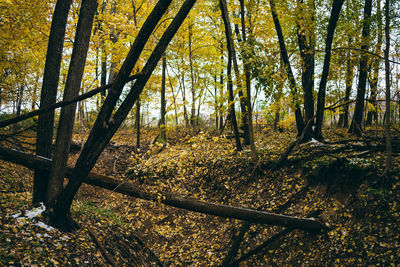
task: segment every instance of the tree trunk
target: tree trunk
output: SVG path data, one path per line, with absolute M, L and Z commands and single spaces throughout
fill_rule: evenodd
M 218 87 L 217 80 L 217 76 L 215 73 L 214 78 L 214 101 L 215 117 L 215 125 L 216 129 L 219 129 L 218 122 L 219 124 L 218 109 Z
M 242 113 L 242 124 L 244 132 L 244 145 L 250 145 L 249 132 L 248 117 L 247 104 L 246 98 L 243 94 L 242 88 L 242 84 L 239 71 L 236 55 L 234 44 L 232 37 L 232 28 L 231 30 L 229 15 L 227 7 L 226 0 L 219 0 L 220 7 L 225 28 L 225 34 L 227 42 L 227 47 L 228 53 L 231 57 L 234 69 L 239 95 L 239 101 Z
M 59 223 L 64 223 L 52 213 L 56 204 L 56 200 L 63 189 L 63 184 L 71 142 L 76 109 L 76 103 L 61 108 L 60 118 L 58 126 L 55 151 L 52 167 L 50 173 L 46 197 L 46 206 L 49 211 L 49 224 L 59 227 Z M 74 43 L 66 84 L 64 91 L 64 100 L 71 100 L 79 94 L 82 79 L 87 55 L 94 16 L 97 8 L 97 0 L 83 0 L 81 6 Z
M 56 102 L 57 89 L 59 80 L 60 70 L 66 25 L 71 2 L 71 0 L 58 0 L 55 7 L 52 20 L 50 31 L 49 41 L 47 50 L 45 66 L 41 93 L 40 108 L 50 106 Z M 38 119 L 36 151 L 36 155 L 50 158 L 53 138 L 54 116 L 54 110 L 50 111 L 50 112 L 40 115 Z M 32 201 L 34 205 L 38 204 L 40 202 L 44 202 L 47 190 L 48 178 L 48 172 L 35 171 L 34 178 L 33 193 L 33 197 Z
M 386 44 L 384 53 L 385 63 L 385 71 L 386 93 L 386 112 L 385 110 L 386 116 L 385 128 L 386 148 L 386 162 L 385 173 L 387 174 L 391 172 L 393 168 L 392 150 L 391 139 L 392 141 L 390 130 L 391 120 L 390 109 L 391 111 L 390 100 L 390 66 L 389 62 L 390 40 L 390 17 L 389 10 L 390 4 L 389 0 L 385 0 L 385 34 Z
M 223 20 L 225 27 L 225 34 L 227 42 L 228 58 L 227 71 L 229 102 L 228 104 L 230 112 L 230 119 L 235 137 L 237 152 L 242 150 L 241 142 L 240 141 L 236 118 L 234 103 L 233 85 L 231 72 L 232 68 L 232 62 L 234 57 L 234 53 L 233 42 L 231 36 L 232 36 L 232 32 L 230 24 L 225 0 L 220 0 L 219 2 Z M 239 78 L 237 74 L 237 81 Z
M 314 134 L 319 139 L 323 139 L 322 132 L 323 121 L 325 105 L 326 84 L 328 79 L 330 64 L 331 50 L 334 34 L 339 17 L 344 1 L 345 0 L 334 0 L 332 4 L 332 8 L 328 26 L 326 41 L 325 46 L 325 53 L 323 69 L 318 92 L 317 108 L 316 115 L 316 120 Z
M 111 53 L 111 62 L 110 66 L 109 77 L 108 82 L 111 83 L 114 81 L 116 74 L 116 69 L 117 63 L 114 59 L 115 52 L 113 50 Z M 110 39 L 114 45 L 118 40 L 119 36 L 119 35 L 117 32 L 116 34 L 112 28 L 112 30 L 110 34 Z M 109 13 L 112 17 L 115 12 L 116 8 L 116 2 L 118 1 L 113 1 L 113 2 Z
M 188 33 L 189 39 L 188 37 L 189 45 L 189 62 L 190 68 L 191 88 L 191 92 L 192 98 L 191 107 L 190 124 L 193 130 L 194 133 L 195 131 L 196 123 L 196 117 L 195 102 L 196 98 L 195 85 L 194 72 L 193 67 L 192 48 L 192 24 L 190 18 L 189 20 L 189 24 L 188 29 L 189 35 Z
M 121 183 L 121 181 L 114 178 L 89 172 L 87 176 L 84 180 L 85 183 L 111 190 L 126 195 L 155 202 L 160 202 L 166 205 L 206 214 L 228 218 L 243 220 L 255 223 L 283 226 L 313 232 L 317 232 L 326 228 L 325 224 L 312 218 L 302 218 L 259 211 L 254 209 L 234 207 L 220 204 L 216 204 L 199 200 L 181 197 L 171 193 L 163 192 L 151 192 L 139 187 L 133 183 L 127 182 Z M 7 161 L 16 163 L 31 168 L 45 170 L 51 167 L 51 160 L 46 158 L 36 156 L 10 149 L 0 147 L 0 158 Z M 74 175 L 75 169 L 68 168 L 66 176 L 73 181 L 76 179 Z
M 229 116 L 231 124 L 235 138 L 236 146 L 237 151 L 241 151 L 242 147 L 240 139 L 239 134 L 236 117 L 234 103 L 234 96 L 233 91 L 232 76 L 231 72 L 232 66 L 232 59 L 230 54 L 228 54 L 227 75 L 227 84 L 229 97 L 228 100 L 228 105 L 230 113 L 230 116 Z
M 165 53 L 162 58 L 162 75 L 161 94 L 161 110 L 160 127 L 161 131 L 160 135 L 163 142 L 164 143 L 166 143 L 167 139 L 166 134 L 166 127 L 165 123 L 166 109 L 165 90 L 165 85 L 166 73 L 165 75 L 166 69 L 166 58 Z
M 378 86 L 379 75 L 380 65 L 380 58 L 374 58 L 373 62 L 373 66 L 372 81 L 370 82 L 370 86 L 371 94 L 369 99 L 371 104 L 372 104 L 373 108 L 372 110 L 368 110 L 366 122 L 366 125 L 372 125 L 373 119 L 377 124 L 377 102 L 376 102 Z M 381 1 L 377 0 L 377 41 L 375 53 L 377 55 L 381 55 L 382 39 L 382 22 L 381 5 Z
M 313 28 L 309 34 L 309 42 L 307 42 L 307 38 L 306 31 L 300 22 L 304 19 L 302 17 L 305 13 L 305 11 L 301 9 L 296 20 L 297 30 L 298 43 L 300 52 L 302 68 L 302 84 L 304 95 L 304 100 L 305 122 L 308 122 L 314 115 L 314 101 L 313 97 L 314 85 L 314 77 L 315 55 L 315 51 L 314 30 Z M 310 127 L 310 130 L 304 134 L 304 142 L 311 140 L 312 134 L 312 130 Z M 299 1 L 299 5 L 303 5 L 303 0 Z M 315 6 L 312 1 L 313 10 L 315 13 Z M 312 14 L 312 21 L 314 21 L 314 14 Z
M 357 135 L 361 135 L 364 109 L 364 101 L 366 89 L 367 74 L 368 68 L 368 56 L 366 53 L 362 53 L 360 61 L 359 73 L 359 77 L 356 101 L 354 113 L 352 122 L 350 127 L 349 132 Z M 365 0 L 364 15 L 363 27 L 362 32 L 362 40 L 361 51 L 368 51 L 369 45 L 367 40 L 369 36 L 370 30 L 370 24 L 371 24 L 369 20 L 371 15 L 372 4 L 372 0 Z
M 254 141 L 252 113 L 251 98 L 251 76 L 250 69 L 246 60 L 244 60 L 244 64 L 245 78 L 247 98 L 246 101 L 247 106 L 248 126 L 248 134 L 249 142 L 251 150 L 251 156 L 253 161 L 257 160 L 256 148 L 255 147 Z M 243 42 L 247 42 L 246 32 L 245 19 L 244 0 L 240 0 L 240 5 L 242 36 Z
M 22 103 L 24 90 L 24 86 L 22 84 L 17 90 L 17 95 L 15 103 L 16 103 L 16 108 L 14 116 L 19 117 L 21 113 Z M 13 128 L 13 132 L 16 133 L 18 129 L 18 124 L 14 124 L 12 130 Z
M 281 57 L 283 64 L 285 68 L 289 83 L 289 85 L 293 99 L 293 107 L 295 115 L 297 130 L 299 136 L 302 132 L 305 127 L 300 108 L 299 100 L 297 94 L 297 87 L 296 83 L 291 67 L 284 39 L 282 30 L 277 13 L 275 4 L 275 0 L 269 0 L 270 3 L 272 15 L 279 42 Z
M 224 98 L 223 95 L 223 91 L 224 85 L 223 87 L 224 81 L 224 67 L 223 69 L 224 61 L 223 48 L 223 44 L 221 41 L 221 50 L 220 48 L 221 55 L 220 60 L 221 58 L 221 64 L 220 83 L 220 93 L 219 102 L 220 100 L 219 111 L 220 120 L 219 123 L 219 128 L 222 132 L 222 130 L 224 126 L 224 113 L 222 99 Z
M 135 65 L 139 55 L 151 33 L 170 4 L 171 0 L 160 0 L 156 5 L 139 32 L 139 33 L 128 55 L 119 72 L 91 131 L 83 149 L 78 159 L 72 174 L 72 178 L 62 192 L 57 200 L 56 213 L 61 217 L 70 216 L 69 212 L 73 199 L 83 180 L 89 173 L 95 164 L 99 156 L 113 136 L 130 111 L 143 89 L 160 59 L 164 53 L 169 43 L 183 22 L 196 0 L 186 0 L 177 14 L 162 36 L 156 47 L 154 49 L 142 71 L 144 75 L 137 79 L 133 87 L 113 116 L 112 113 L 127 78 Z M 71 230 L 67 224 L 63 230 Z
M 177 108 L 176 97 L 173 84 L 172 85 L 171 79 L 168 73 L 168 69 L 166 69 L 166 74 L 168 78 L 169 84 L 170 86 L 173 99 L 174 112 L 175 118 L 175 123 L 178 128 L 179 123 L 178 120 L 178 112 Z
M 138 99 L 136 103 L 136 112 L 135 117 L 136 135 L 136 146 L 137 152 L 139 148 L 140 150 L 140 145 L 141 127 L 141 118 L 140 114 L 141 110 L 141 104 L 140 97 L 138 97 Z M 131 89 L 133 88 L 133 82 L 132 84 Z
M 353 80 L 354 65 L 352 59 L 352 54 L 350 50 L 349 50 L 347 54 L 346 71 L 345 83 L 346 85 L 344 101 L 343 123 L 343 127 L 346 128 L 348 127 L 349 111 L 349 103 Z M 351 47 L 352 42 L 352 38 L 350 37 L 349 36 L 348 46 Z

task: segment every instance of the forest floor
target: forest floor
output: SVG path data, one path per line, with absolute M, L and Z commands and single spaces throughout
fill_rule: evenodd
M 340 129 L 324 133 L 330 143 L 322 143 L 314 141 L 302 144 L 295 149 L 281 168 L 273 172 L 269 170 L 295 137 L 293 132 L 276 133 L 267 127 L 257 133 L 256 142 L 259 158 L 257 165 L 251 161 L 249 149 L 236 153 L 233 140 L 206 132 L 200 132 L 194 136 L 170 132 L 168 144 L 164 147 L 160 144 L 151 144 L 157 133 L 151 130 L 144 134 L 140 151 L 136 151 L 134 134 L 129 131 L 119 132 L 103 153 L 95 168 L 95 172 L 135 183 L 149 190 L 170 192 L 180 196 L 238 207 L 258 208 L 265 211 L 278 211 L 282 214 L 304 217 L 313 212 L 330 228 L 318 234 L 295 230 L 282 233 L 283 227 L 253 224 L 245 235 L 236 256 L 237 263 L 248 266 L 291 265 L 321 266 L 332 265 L 358 266 L 375 265 L 387 266 L 400 264 L 400 167 L 399 146 L 394 151 L 394 171 L 390 177 L 381 176 L 384 170 L 385 156 L 378 134 L 369 133 L 370 139 L 355 140 Z M 40 223 L 40 209 L 31 207 L 32 170 L 0 160 L 0 266 L 43 265 L 57 265 L 88 266 L 109 264 L 96 241 L 105 249 L 117 265 L 154 266 L 214 266 L 222 263 L 243 223 L 237 220 L 206 215 L 126 196 L 103 189 L 87 185 L 82 186 L 73 204 L 72 215 L 81 224 L 81 229 L 73 233 L 62 233 Z M 77 157 L 76 153 L 71 155 L 71 164 Z M 264 243 L 263 247 L 253 250 Z

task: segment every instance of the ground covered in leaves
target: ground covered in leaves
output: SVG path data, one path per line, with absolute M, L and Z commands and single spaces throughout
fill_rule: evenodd
M 156 132 L 147 133 L 139 149 L 133 146 L 134 140 L 133 134 L 126 131 L 118 134 L 104 152 L 95 168 L 96 172 L 134 183 L 152 191 L 169 192 L 181 196 L 239 207 L 246 207 L 295 216 L 305 217 L 314 212 L 330 229 L 318 234 L 313 234 L 298 230 L 282 232 L 284 228 L 265 225 L 251 225 L 245 235 L 233 263 L 247 266 L 284 265 L 341 265 L 354 266 L 377 265 L 387 266 L 400 264 L 400 202 L 400 162 L 398 150 L 394 157 L 395 169 L 391 177 L 382 177 L 385 159 L 384 152 L 379 147 L 379 138 L 372 141 L 353 140 L 343 132 L 326 133 L 328 143 L 312 142 L 302 144 L 294 150 L 282 168 L 272 172 L 271 167 L 295 136 L 292 132 L 277 133 L 267 128 L 257 133 L 258 163 L 251 162 L 249 150 L 236 153 L 232 139 L 206 132 L 200 132 L 194 136 L 176 132 L 169 132 L 170 139 L 166 146 L 158 143 L 152 144 Z M 20 166 L 0 161 L 0 265 L 66 265 L 87 266 L 108 264 L 101 246 L 118 265 L 137 265 L 208 266 L 221 264 L 228 252 L 243 223 L 237 220 L 215 217 L 166 206 L 159 203 L 142 200 L 86 185 L 82 186 L 73 205 L 73 216 L 81 224 L 81 229 L 74 233 L 62 233 L 41 223 L 40 208 L 31 207 L 32 172 Z M 71 163 L 76 160 L 77 154 L 71 154 Z

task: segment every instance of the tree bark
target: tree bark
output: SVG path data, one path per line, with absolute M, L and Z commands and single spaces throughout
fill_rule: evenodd
M 52 167 L 50 171 L 48 185 L 45 202 L 46 206 L 49 211 L 50 224 L 57 226 L 57 218 L 53 217 L 52 211 L 56 203 L 56 200 L 62 190 L 71 142 L 76 110 L 76 102 L 61 109 L 57 133 L 56 144 Z M 71 59 L 64 92 L 63 100 L 70 100 L 78 96 L 85 66 L 94 17 L 97 7 L 97 0 L 83 0 L 81 6 Z
M 331 55 L 331 51 L 334 34 L 339 17 L 344 1 L 345 0 L 334 0 L 332 4 L 332 8 L 328 26 L 326 41 L 325 46 L 325 54 L 322 75 L 320 82 L 318 93 L 317 107 L 315 128 L 314 132 L 315 136 L 319 139 L 323 139 L 322 132 L 323 121 L 325 105 L 326 84 L 328 79 L 330 64 Z
M 289 85 L 293 99 L 293 107 L 295 115 L 297 130 L 299 136 L 305 127 L 303 119 L 300 108 L 299 100 L 297 94 L 297 87 L 295 79 L 292 70 L 287 52 L 282 30 L 277 13 L 275 4 L 275 0 L 270 0 L 271 11 L 275 27 L 277 33 L 280 50 L 281 57 L 283 64 L 285 68 L 289 83 Z
M 41 93 L 40 108 L 44 108 L 53 104 L 56 102 L 57 89 L 59 80 L 60 70 L 65 32 L 69 10 L 72 0 L 58 0 L 55 7 L 52 20 L 48 45 Z M 54 115 L 54 110 L 51 110 L 50 112 L 40 115 L 38 119 L 36 155 L 47 157 L 51 157 L 51 150 L 53 139 Z M 48 172 L 35 171 L 34 177 L 33 194 L 32 203 L 37 204 L 40 202 L 44 202 L 47 190 L 48 178 Z
M 356 101 L 354 113 L 352 121 L 349 132 L 360 136 L 362 131 L 362 125 L 364 109 L 364 101 L 366 89 L 367 74 L 368 68 L 368 56 L 364 53 L 363 53 L 360 60 L 359 75 L 359 79 L 358 84 Z M 372 0 L 365 0 L 364 13 L 364 17 L 362 33 L 362 40 L 361 51 L 368 51 L 369 45 L 367 40 L 369 36 L 370 30 L 370 20 L 372 5 Z
M 312 218 L 302 218 L 277 214 L 246 208 L 241 208 L 218 204 L 181 197 L 171 193 L 163 192 L 150 192 L 130 182 L 122 182 L 114 178 L 90 172 L 84 180 L 85 183 L 114 191 L 126 195 L 155 202 L 160 202 L 167 205 L 191 211 L 212 215 L 228 218 L 238 219 L 261 224 L 276 225 L 298 229 L 313 232 L 317 232 L 326 228 L 325 224 Z M 0 155 L 1 159 L 19 164 L 31 168 L 45 170 L 51 167 L 51 160 L 46 158 L 36 156 L 10 149 L 0 147 Z M 71 180 L 75 179 L 74 175 L 75 169 L 67 168 L 67 175 Z

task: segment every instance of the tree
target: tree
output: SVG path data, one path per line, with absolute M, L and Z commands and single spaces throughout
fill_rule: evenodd
M 302 84 L 304 95 L 304 118 L 306 123 L 314 117 L 314 96 L 313 98 L 314 85 L 315 52 L 315 34 L 314 30 L 315 12 L 315 5 L 314 0 L 308 6 L 303 3 L 303 0 L 299 0 L 298 3 L 299 9 L 296 13 L 297 36 L 300 55 L 302 68 Z M 304 140 L 305 142 L 311 140 L 312 132 L 311 128 L 305 135 Z M 306 17 L 310 14 L 309 18 Z
M 225 34 L 227 42 L 228 57 L 227 72 L 229 99 L 230 119 L 235 137 L 237 151 L 241 151 L 242 149 L 237 125 L 234 105 L 234 101 L 233 86 L 231 74 L 232 66 L 232 61 L 236 61 L 232 37 L 232 30 L 230 25 L 228 12 L 226 2 L 225 0 L 219 0 L 222 17 L 224 23 L 225 29 Z M 238 72 L 236 72 L 237 81 L 238 79 Z M 236 67 L 237 69 L 237 62 Z
M 367 76 L 368 68 L 368 56 L 366 53 L 362 53 L 360 60 L 359 73 L 359 78 L 357 92 L 356 103 L 353 117 L 352 122 L 350 126 L 349 132 L 357 135 L 361 135 L 362 129 L 362 124 L 364 109 L 364 101 L 366 89 Z M 370 20 L 372 5 L 372 0 L 365 0 L 364 13 L 363 27 L 362 32 L 362 40 L 361 51 L 368 51 L 369 46 L 368 41 L 369 34 L 370 30 Z
M 378 91 L 378 86 L 380 66 L 381 58 L 375 57 L 372 64 L 372 79 L 370 82 L 370 102 L 373 106 L 372 110 L 369 109 L 367 114 L 366 125 L 372 125 L 373 119 L 377 124 L 377 110 L 378 108 L 376 100 Z M 375 54 L 380 56 L 382 48 L 382 22 L 381 1 L 377 0 L 377 17 L 376 15 L 377 23 L 377 42 L 375 48 Z
M 47 51 L 46 60 L 41 93 L 40 108 L 48 106 L 56 102 L 57 89 L 58 85 L 64 40 L 65 32 L 69 10 L 71 4 L 71 0 L 58 0 L 56 4 L 51 25 L 50 33 Z M 50 158 L 53 139 L 54 115 L 54 110 L 50 111 L 50 112 L 40 115 L 38 120 L 38 124 L 36 148 L 36 154 L 45 157 Z M 48 181 L 48 172 L 35 171 L 34 177 L 33 196 L 32 200 L 34 204 L 45 201 Z
M 330 66 L 331 50 L 334 34 L 337 23 L 339 16 L 344 0 L 334 0 L 332 4 L 332 8 L 331 13 L 329 20 L 326 40 L 325 45 L 325 54 L 322 75 L 318 92 L 318 99 L 317 104 L 316 119 L 315 128 L 314 132 L 317 138 L 322 139 L 322 126 L 325 106 L 325 102 L 326 86 L 328 78 L 329 70 Z
M 390 16 L 389 12 L 390 4 L 389 0 L 385 0 L 385 38 L 386 44 L 384 53 L 385 65 L 385 73 L 386 93 L 386 112 L 385 110 L 386 116 L 385 127 L 386 149 L 386 160 L 385 173 L 388 174 L 393 168 L 392 150 L 392 146 L 391 142 L 392 140 L 390 131 L 391 125 L 391 121 L 390 123 L 391 117 L 390 112 L 391 108 L 390 101 L 391 101 L 390 96 L 390 65 L 389 61 L 390 41 Z
M 297 130 L 298 135 L 300 135 L 305 127 L 304 123 L 300 108 L 300 106 L 297 94 L 297 87 L 296 83 L 290 63 L 284 39 L 282 30 L 278 16 L 275 4 L 275 0 L 270 0 L 271 11 L 273 19 L 275 26 L 276 33 L 277 33 L 280 50 L 281 57 L 287 76 L 293 100 L 293 107 L 295 115 Z
M 251 94 L 251 75 L 247 60 L 244 60 L 245 84 L 246 82 L 246 102 L 247 106 L 248 128 L 248 134 L 249 142 L 251 149 L 251 155 L 254 161 L 258 160 L 257 159 L 256 150 L 254 142 L 253 125 L 252 115 Z M 244 0 L 240 0 L 240 10 L 241 18 L 242 34 L 243 42 L 247 41 L 246 33 L 245 14 Z
M 165 91 L 166 77 L 166 58 L 165 53 L 162 58 L 162 72 L 161 91 L 161 104 L 160 121 L 160 125 L 161 133 L 160 135 L 162 140 L 164 144 L 167 142 L 166 131 L 166 121 L 165 123 L 166 109 Z
M 116 77 L 112 87 L 107 96 L 91 131 L 88 138 L 71 174 L 71 178 L 57 199 L 56 205 L 52 213 L 54 220 L 53 225 L 66 231 L 73 230 L 75 225 L 70 214 L 70 208 L 75 195 L 83 181 L 93 167 L 101 153 L 110 140 L 126 117 L 139 96 L 150 77 L 158 62 L 164 53 L 166 48 L 194 4 L 196 0 L 186 0 L 181 7 L 179 11 L 166 30 L 157 44 L 142 71 L 143 75 L 139 77 L 126 97 L 115 113 L 112 112 L 125 84 L 127 78 L 133 69 L 146 42 L 169 5 L 171 1 L 167 0 L 160 0 L 156 5 L 139 32 L 121 68 Z
M 52 209 L 54 209 L 58 197 L 63 189 L 63 185 L 71 142 L 76 110 L 76 102 L 61 109 L 60 119 L 58 126 L 55 151 L 52 166 L 50 173 L 46 195 L 46 208 L 50 210 L 49 217 L 50 224 L 57 222 L 58 218 L 52 217 Z M 64 91 L 64 100 L 70 100 L 77 96 L 79 93 L 87 55 L 94 16 L 97 8 L 97 0 L 83 0 L 81 5 L 72 54 L 66 84 Z

